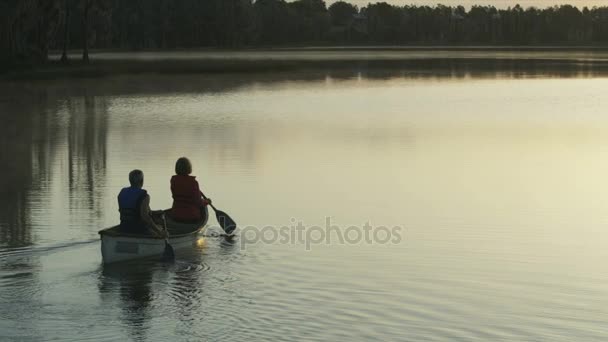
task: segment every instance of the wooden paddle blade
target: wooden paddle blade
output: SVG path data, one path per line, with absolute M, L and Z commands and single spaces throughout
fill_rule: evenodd
M 224 212 L 220 210 L 216 210 L 216 217 L 218 222 L 222 228 L 225 232 L 225 233 L 229 235 L 233 233 L 237 226 L 233 219 L 227 214 Z
M 175 258 L 175 253 L 173 247 L 167 242 L 169 241 L 165 241 L 165 247 L 162 258 L 163 261 L 173 261 Z

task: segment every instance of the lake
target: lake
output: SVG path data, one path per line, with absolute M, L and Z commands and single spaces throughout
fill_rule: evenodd
M 0 340 L 126 341 L 359 340 L 447 341 L 604 340 L 608 333 L 608 214 L 608 115 L 608 73 L 578 66 L 569 69 L 481 68 L 470 65 L 439 70 L 377 69 L 300 71 L 267 73 L 128 75 L 97 78 L 0 82 L 0 161 L 4 168 L 0 184 Z M 193 249 L 178 250 L 176 263 L 161 263 L 154 259 L 103 267 L 97 231 L 118 223 L 117 192 L 128 183 L 128 171 L 142 168 L 153 210 L 171 207 L 169 183 L 177 157 L 189 156 L 203 191 L 238 222 L 240 235 L 231 241 L 219 236 L 215 218 Z

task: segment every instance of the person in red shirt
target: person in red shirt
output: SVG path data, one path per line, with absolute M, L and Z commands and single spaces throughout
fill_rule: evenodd
M 176 175 L 172 176 L 171 181 L 171 188 L 173 200 L 173 205 L 170 214 L 171 218 L 177 221 L 184 222 L 199 222 L 202 218 L 202 211 L 203 207 L 211 203 L 211 199 L 204 199 L 200 190 L 199 185 L 194 176 L 191 176 L 192 170 L 191 162 L 187 158 L 183 157 L 177 160 L 175 167 Z

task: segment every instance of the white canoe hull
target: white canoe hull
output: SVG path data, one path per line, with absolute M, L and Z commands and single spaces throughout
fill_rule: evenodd
M 103 262 L 105 264 L 155 256 L 162 256 L 165 248 L 165 241 L 160 239 L 124 237 L 108 236 L 101 236 L 101 250 Z M 189 236 L 174 238 L 170 238 L 169 242 L 175 250 L 182 248 L 195 246 L 198 236 L 194 234 Z
M 132 234 L 122 232 L 119 226 L 115 226 L 100 231 L 102 260 L 106 264 L 136 259 L 156 256 L 161 257 L 165 249 L 165 240 L 161 238 L 156 238 L 151 236 Z M 169 242 L 175 251 L 176 250 L 194 246 L 199 238 L 199 234 L 204 228 L 209 217 L 207 208 L 205 207 L 202 212 L 203 218 L 200 222 L 194 223 L 182 223 L 173 221 L 167 216 L 167 226 L 169 233 Z

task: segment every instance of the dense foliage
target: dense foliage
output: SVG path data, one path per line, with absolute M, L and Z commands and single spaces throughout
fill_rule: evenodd
M 543 9 L 515 7 L 500 9 L 490 6 L 474 6 L 468 10 L 461 6 L 397 6 L 382 2 L 370 4 L 360 9 L 344 1 L 333 2 L 329 7 L 321 0 L 48 0 L 1 0 L 0 5 L 0 61 L 45 61 L 49 49 L 91 48 L 156 49 L 203 47 L 230 47 L 320 44 L 470 44 L 491 45 L 576 44 L 592 45 L 608 43 L 608 7 L 579 9 L 569 5 L 551 7 Z

